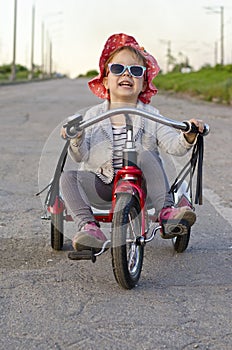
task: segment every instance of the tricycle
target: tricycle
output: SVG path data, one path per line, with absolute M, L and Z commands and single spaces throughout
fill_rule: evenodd
M 109 223 L 111 228 L 111 236 L 99 250 L 94 249 L 79 251 L 70 251 L 68 257 L 73 260 L 89 260 L 93 262 L 110 247 L 111 251 L 113 272 L 116 280 L 120 286 L 126 289 L 133 289 L 138 283 L 142 269 L 144 253 L 144 249 L 147 243 L 151 242 L 159 230 L 163 239 L 172 239 L 174 250 L 179 253 L 184 252 L 188 246 L 191 230 L 185 222 L 176 222 L 172 219 L 160 226 L 151 204 L 147 199 L 142 170 L 137 165 L 137 155 L 132 128 L 128 122 L 127 131 L 127 137 L 123 151 L 123 166 L 115 175 L 111 202 L 101 207 L 93 207 L 94 218 L 99 222 Z M 67 158 L 69 144 L 71 139 L 76 137 L 77 133 L 93 125 L 118 114 L 124 114 L 128 121 L 131 115 L 136 115 L 171 127 L 185 132 L 189 131 L 199 133 L 195 125 L 185 121 L 181 122 L 170 119 L 161 115 L 148 112 L 137 108 L 126 107 L 113 109 L 87 120 L 83 120 L 82 115 L 74 115 L 65 125 L 67 138 L 56 167 L 53 179 L 46 188 L 48 190 L 45 201 L 46 214 L 41 218 L 51 220 L 51 245 L 54 250 L 62 250 L 64 242 L 64 222 L 73 220 L 66 207 L 60 191 L 59 181 Z M 203 144 L 203 137 L 209 133 L 209 125 L 204 125 L 204 132 L 199 135 L 191 153 L 191 158 L 178 175 L 170 189 L 175 199 L 175 206 L 189 206 L 193 209 L 192 186 L 193 175 L 197 167 L 197 174 L 195 204 L 202 204 L 202 182 Z M 188 174 L 189 182 L 185 181 Z

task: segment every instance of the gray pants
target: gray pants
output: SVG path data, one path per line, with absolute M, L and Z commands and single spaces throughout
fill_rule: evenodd
M 77 225 L 79 231 L 83 225 L 88 222 L 94 221 L 94 218 L 91 206 L 105 206 L 111 202 L 112 196 L 113 183 L 107 184 L 103 183 L 93 172 L 70 170 L 62 173 L 60 181 L 62 195 L 69 212 L 73 218 Z M 174 205 L 172 195 L 168 193 L 169 189 L 168 181 L 162 163 L 158 154 L 149 152 L 144 152 L 139 156 L 138 163 L 139 166 L 142 170 L 147 183 L 147 199 L 151 202 L 157 214 L 163 207 Z

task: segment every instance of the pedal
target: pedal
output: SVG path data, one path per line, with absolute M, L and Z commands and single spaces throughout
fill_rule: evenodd
M 71 260 L 91 260 L 93 263 L 96 262 L 96 258 L 95 253 L 96 253 L 94 249 L 90 250 L 75 251 L 69 252 L 68 257 Z
M 187 221 L 183 219 L 182 220 L 178 220 L 172 219 L 174 220 L 166 220 L 168 221 L 163 220 L 162 226 L 161 237 L 165 239 L 170 239 L 178 236 L 182 236 L 188 234 L 190 226 L 189 225 L 188 221 Z
M 41 220 L 47 221 L 51 220 L 51 216 L 45 213 L 45 214 L 41 216 Z

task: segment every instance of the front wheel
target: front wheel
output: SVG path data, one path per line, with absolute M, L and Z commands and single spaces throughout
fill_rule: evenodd
M 111 239 L 112 245 L 111 249 L 113 270 L 115 278 L 119 285 L 125 289 L 131 289 L 136 286 L 140 277 L 143 261 L 144 247 L 138 244 L 136 238 L 140 237 L 141 231 L 141 210 L 139 202 L 135 197 L 128 194 L 123 194 L 118 197 L 116 203 L 112 224 L 112 235 Z
M 51 214 L 51 245 L 54 250 L 61 250 L 63 246 L 63 242 L 64 238 L 63 233 L 63 212 L 62 212 L 58 214 Z

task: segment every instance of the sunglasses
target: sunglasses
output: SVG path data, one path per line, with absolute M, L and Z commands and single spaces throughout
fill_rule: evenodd
M 108 66 L 111 73 L 115 75 L 121 75 L 127 70 L 129 71 L 130 75 L 136 78 L 141 78 L 144 74 L 146 70 L 146 67 L 139 65 L 131 65 L 131 66 L 114 63 L 109 63 Z

